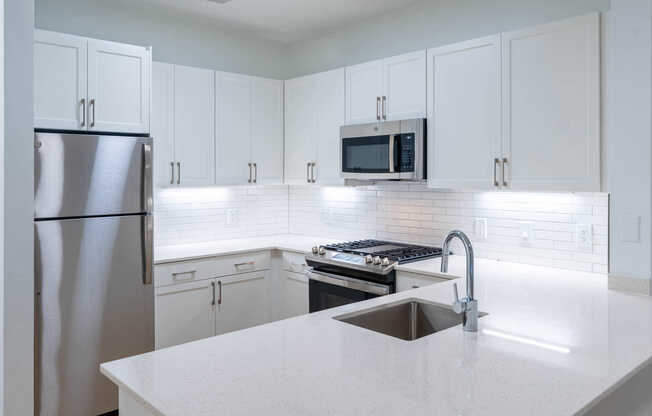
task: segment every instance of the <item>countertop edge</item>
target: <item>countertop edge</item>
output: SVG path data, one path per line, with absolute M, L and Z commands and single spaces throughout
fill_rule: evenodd
M 109 363 L 101 363 L 100 366 L 100 373 L 106 377 L 120 389 L 127 392 L 136 400 L 152 411 L 155 415 L 160 416 L 166 416 L 165 413 L 160 410 L 150 403 L 141 395 L 136 392 L 124 383 L 120 381 L 106 368 L 106 364 L 111 364 Z

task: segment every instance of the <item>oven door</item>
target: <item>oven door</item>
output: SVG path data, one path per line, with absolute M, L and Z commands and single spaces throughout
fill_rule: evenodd
M 360 280 L 345 276 L 333 274 L 315 270 L 309 270 L 305 273 L 309 279 L 309 312 L 311 313 L 386 295 L 394 292 L 392 286 Z

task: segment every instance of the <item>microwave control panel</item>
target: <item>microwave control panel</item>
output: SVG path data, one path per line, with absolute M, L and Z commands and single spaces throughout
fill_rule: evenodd
M 400 165 L 399 172 L 413 172 L 415 169 L 415 162 L 414 158 L 415 150 L 415 133 L 408 133 L 406 134 L 402 134 L 400 140 Z

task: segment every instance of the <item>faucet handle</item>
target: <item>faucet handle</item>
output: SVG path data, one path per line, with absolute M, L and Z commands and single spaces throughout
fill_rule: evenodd
M 452 308 L 455 313 L 459 314 L 463 312 L 464 310 L 464 306 L 462 302 L 460 300 L 458 291 L 458 287 L 457 283 L 454 283 L 453 288 L 454 301 L 452 305 Z

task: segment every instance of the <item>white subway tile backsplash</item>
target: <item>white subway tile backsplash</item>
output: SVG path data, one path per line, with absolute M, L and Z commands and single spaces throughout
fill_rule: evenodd
M 157 190 L 155 201 L 155 237 L 157 246 L 289 233 L 344 239 L 374 238 L 436 245 L 440 245 L 445 234 L 453 228 L 464 230 L 471 239 L 478 257 L 568 269 L 606 273 L 608 268 L 608 194 L 598 193 L 555 194 L 543 193 L 439 191 L 429 189 L 423 184 L 389 183 L 362 187 L 258 186 Z M 576 224 L 591 224 L 593 229 L 592 251 L 580 250 L 575 242 Z M 476 238 L 473 232 L 474 218 L 487 218 L 487 239 Z M 532 223 L 533 236 L 526 244 L 520 237 L 520 224 L 525 221 Z M 460 252 L 463 248 L 456 244 L 453 249 Z M 232 223 L 226 220 L 230 210 Z

